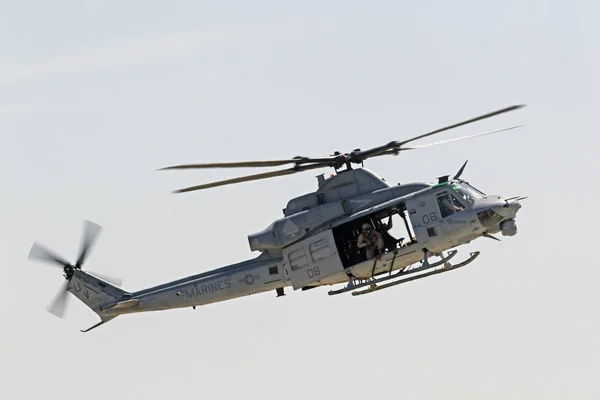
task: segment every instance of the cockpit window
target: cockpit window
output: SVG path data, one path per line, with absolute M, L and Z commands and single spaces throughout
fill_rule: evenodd
M 471 205 L 473 205 L 476 199 L 483 198 L 485 195 L 471 186 L 462 182 L 461 184 L 454 184 L 452 187 L 457 194 L 466 202 Z
M 456 211 L 461 211 L 465 209 L 464 205 L 462 203 L 457 197 L 452 194 L 450 196 L 452 200 L 452 203 Z
M 437 195 L 437 200 L 440 210 L 442 218 L 444 218 L 457 212 L 464 210 L 465 208 L 463 205 L 454 195 L 447 192 L 442 192 Z

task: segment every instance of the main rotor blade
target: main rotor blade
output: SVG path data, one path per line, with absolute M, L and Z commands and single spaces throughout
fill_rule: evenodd
M 413 146 L 402 149 L 404 150 L 408 150 L 425 148 L 434 146 L 463 140 L 492 134 L 515 129 L 525 125 L 518 125 L 512 127 L 491 131 L 470 135 L 451 139 L 430 143 L 422 145 Z
M 68 300 L 68 290 L 69 281 L 65 280 L 61 286 L 59 290 L 47 308 L 47 311 L 56 316 L 62 319 L 65 312 Z
M 185 188 L 174 191 L 174 193 L 181 193 L 221 186 L 238 183 L 257 180 L 266 179 L 274 177 L 288 175 L 307 170 L 328 167 L 330 163 L 319 163 L 317 164 L 305 165 L 282 170 L 274 171 L 228 179 L 200 185 Z
M 275 160 L 253 161 L 229 162 L 202 163 L 200 164 L 185 164 L 172 166 L 161 168 L 158 170 L 187 169 L 215 168 L 225 168 L 248 167 L 267 167 L 284 165 L 290 163 L 295 163 L 296 160 L 289 159 L 287 160 Z
M 469 124 L 475 122 L 495 116 L 504 113 L 516 110 L 525 107 L 525 105 L 516 105 L 508 107 L 489 113 L 461 122 L 448 126 L 435 130 L 431 132 L 420 135 L 404 141 L 398 142 L 398 147 L 413 141 L 430 136 L 445 131 Z
M 353 154 L 352 159 L 353 162 L 361 162 L 369 158 L 385 155 L 397 154 L 398 152 L 408 149 L 401 147 L 405 144 L 449 130 L 504 113 L 525 107 L 524 105 L 514 105 L 461 122 L 438 129 L 403 141 L 394 141 L 387 144 L 369 149 L 364 151 L 360 151 Z
M 60 256 L 49 250 L 38 242 L 34 242 L 30 250 L 28 257 L 31 260 L 36 260 L 40 261 L 51 262 L 62 268 L 70 263 Z
M 80 247 L 79 256 L 78 256 L 76 265 L 80 267 L 83 265 L 97 238 L 102 229 L 101 226 L 90 221 L 84 221 L 84 231 Z
M 264 160 L 250 161 L 228 162 L 201 163 L 197 164 L 185 164 L 165 167 L 158 170 L 187 169 L 220 168 L 230 168 L 253 167 L 270 167 L 288 164 L 294 164 L 298 165 L 310 163 L 315 163 L 330 162 L 336 159 L 333 157 L 315 158 L 301 157 L 300 156 L 292 159 L 278 160 Z

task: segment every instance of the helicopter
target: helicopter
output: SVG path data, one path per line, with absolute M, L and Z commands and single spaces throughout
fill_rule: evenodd
M 65 281 L 47 310 L 58 317 L 64 316 L 69 291 L 99 316 L 100 322 L 80 332 L 87 332 L 120 316 L 126 314 L 200 306 L 250 295 L 274 291 L 277 297 L 285 296 L 285 287 L 303 291 L 325 286 L 343 285 L 327 292 L 331 296 L 349 293 L 354 296 L 365 295 L 401 284 L 458 269 L 471 263 L 480 255 L 479 251 L 470 252 L 464 260 L 454 264 L 450 262 L 458 253 L 457 248 L 481 237 L 499 240 L 494 234 L 512 237 L 517 233 L 516 216 L 525 197 L 488 195 L 461 178 L 467 162 L 452 177 L 445 175 L 437 178 L 437 182 L 414 182 L 392 186 L 364 165 L 364 161 L 368 159 L 496 133 L 514 129 L 522 125 L 416 146 L 405 146 L 413 141 L 524 107 L 515 105 L 401 141 L 395 141 L 363 151 L 359 149 L 344 154 L 337 152 L 327 157 L 311 158 L 298 156 L 291 159 L 174 165 L 159 170 L 253 167 L 270 167 L 293 164 L 291 168 L 245 176 L 179 189 L 173 193 L 184 193 L 232 184 L 276 177 L 319 168 L 332 168 L 336 171 L 327 178 L 322 174 L 317 176 L 317 190 L 289 199 L 281 217 L 262 230 L 248 235 L 249 248 L 260 253 L 255 258 L 137 291 L 128 291 L 121 287 L 121 281 L 90 271 L 84 271 L 83 267 L 102 229 L 98 224 L 86 220 L 76 263 L 71 263 L 36 241 L 29 251 L 29 259 L 51 263 L 62 270 Z M 402 236 L 390 234 L 393 226 L 400 227 Z

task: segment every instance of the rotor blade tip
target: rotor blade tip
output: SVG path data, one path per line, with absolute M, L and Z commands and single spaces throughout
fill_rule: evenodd
M 187 166 L 185 165 L 169 165 L 171 166 L 167 166 L 159 168 L 155 171 L 163 171 L 168 170 L 181 169 Z
M 88 225 L 97 229 L 101 229 L 102 228 L 99 224 L 94 222 L 90 220 L 84 220 L 84 224 Z
M 37 247 L 37 242 L 33 242 L 31 246 L 28 254 L 28 258 L 31 258 L 35 248 Z

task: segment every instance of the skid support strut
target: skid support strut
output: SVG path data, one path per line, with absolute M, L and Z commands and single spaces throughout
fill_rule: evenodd
M 424 259 L 421 266 L 414 268 L 401 270 L 394 274 L 360 283 L 354 283 L 353 277 L 350 277 L 350 281 L 348 285 L 341 289 L 330 291 L 327 293 L 330 295 L 335 295 L 347 292 L 354 289 L 358 289 L 362 287 L 368 286 L 372 287 L 379 283 L 386 281 L 413 274 L 437 267 L 446 263 L 457 254 L 457 250 L 453 250 L 449 251 L 447 256 L 436 262 L 430 263 L 427 256 L 428 251 L 424 249 Z
M 378 286 L 376 285 L 371 285 L 368 289 L 357 291 L 352 292 L 352 296 L 356 296 L 371 293 L 375 291 L 387 288 L 411 281 L 421 279 L 433 275 L 451 271 L 467 265 L 473 261 L 480 254 L 479 250 L 474 252 L 470 253 L 470 257 L 464 261 L 458 264 L 454 265 L 444 263 L 443 268 L 435 269 L 431 271 L 421 274 L 401 279 Z M 432 267 L 426 268 L 428 269 Z

